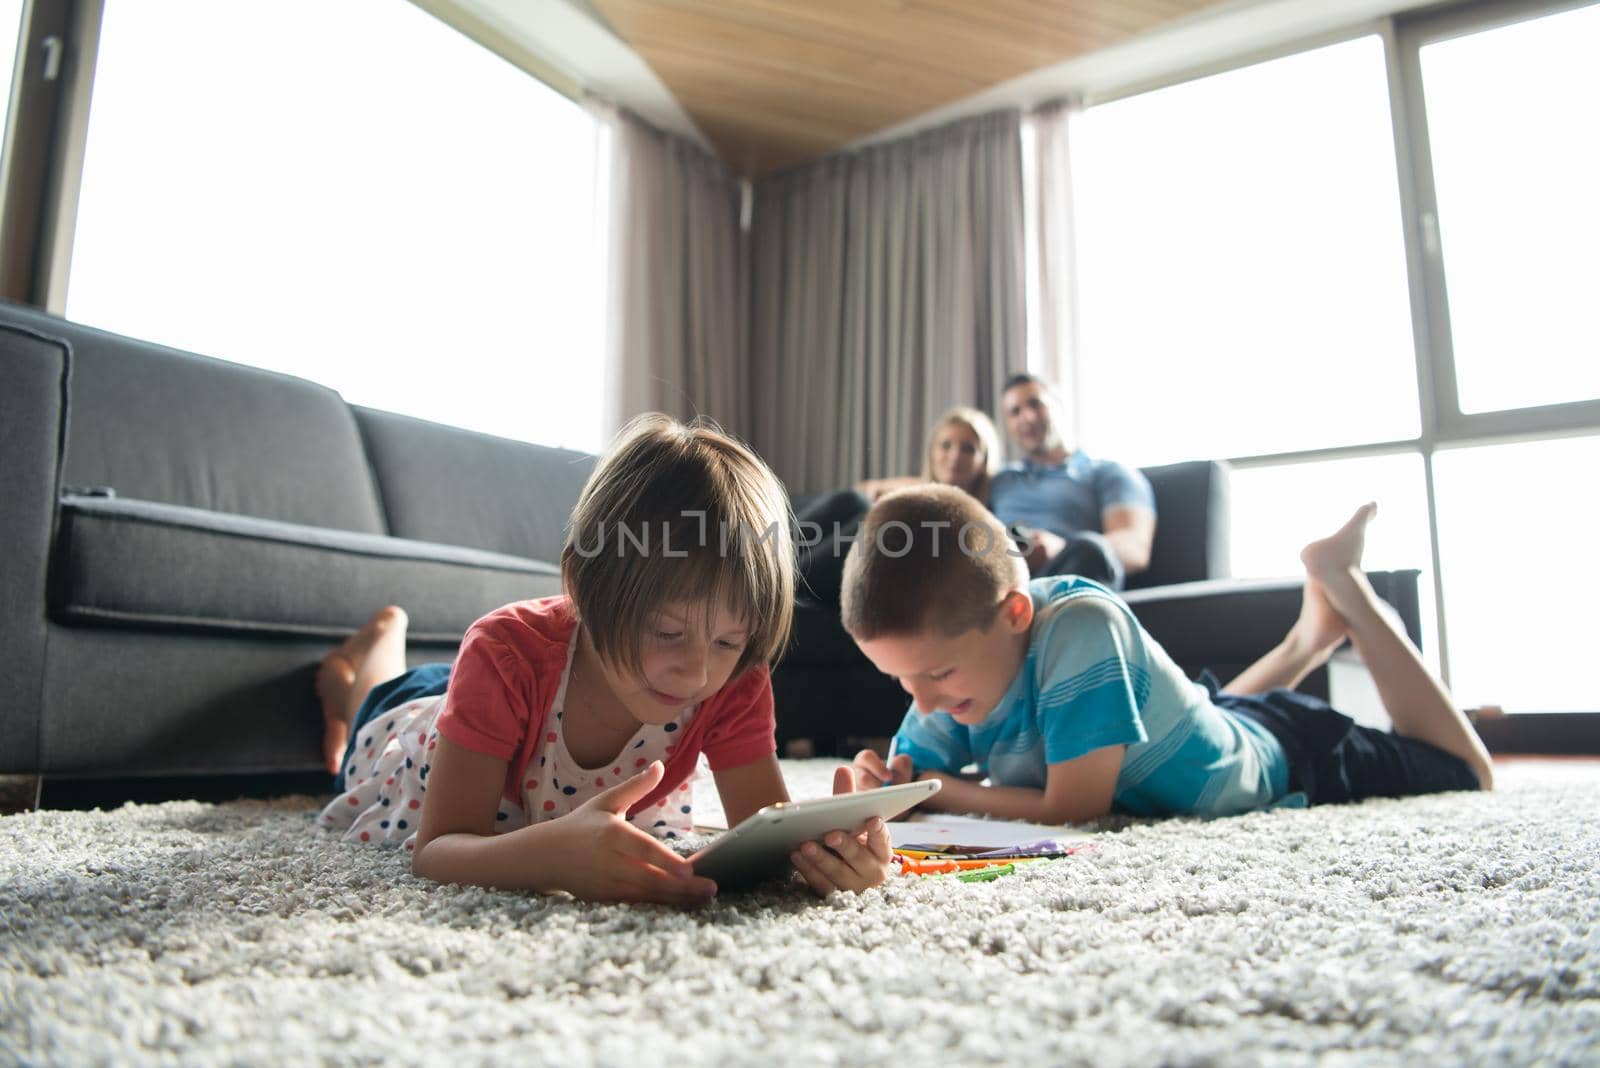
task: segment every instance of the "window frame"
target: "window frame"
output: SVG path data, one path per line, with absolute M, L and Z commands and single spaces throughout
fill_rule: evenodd
M 64 313 L 98 49 L 105 0 L 25 0 L 9 114 L 4 124 L 4 154 L 0 158 L 0 298 L 33 305 L 58 316 Z M 581 104 L 585 94 L 580 82 L 507 34 L 470 8 L 447 0 L 407 0 L 415 6 L 563 96 Z M 45 78 L 47 39 L 60 41 L 59 76 Z
M 1467 414 L 1460 409 L 1440 244 L 1437 234 L 1437 202 L 1421 77 L 1420 49 L 1429 43 L 1593 5 L 1595 0 L 1469 0 L 1465 3 L 1358 20 L 1342 28 L 1311 34 L 1085 95 L 1080 106 L 1089 107 L 1370 35 L 1380 35 L 1385 52 L 1408 283 L 1419 403 L 1419 434 L 1410 438 L 1313 449 L 1226 457 L 1228 464 L 1243 469 L 1401 453 L 1420 453 L 1423 465 L 1440 668 L 1446 680 L 1450 677 L 1445 584 L 1442 576 L 1434 459 L 1436 450 L 1600 434 L 1600 399 Z M 1532 743 L 1548 747 L 1558 739 L 1563 752 L 1600 752 L 1600 711 L 1554 713 L 1532 711 L 1486 721 L 1485 736 L 1496 751 L 1527 752 Z M 1076 387 L 1076 352 L 1069 352 L 1067 374 Z
M 88 121 L 104 0 L 27 1 L 23 11 L 3 160 L 0 164 L 0 297 L 36 306 L 55 314 L 63 312 L 88 128 Z
M 83 211 L 96 207 L 85 199 L 85 162 L 94 167 L 89 144 L 95 91 L 105 93 L 108 54 L 100 54 L 108 0 L 21 0 L 12 96 L 3 126 L 7 152 L 0 164 L 0 298 L 63 317 L 91 314 L 68 299 L 74 264 L 81 279 L 87 250 L 76 241 Z M 562 69 L 552 65 L 513 34 L 456 0 L 400 0 L 398 6 L 419 33 L 429 24 L 443 36 L 469 43 L 480 56 L 498 58 L 508 77 L 530 92 L 537 85 L 550 106 L 560 97 L 594 126 L 593 144 L 578 155 L 590 165 L 608 166 L 612 133 L 585 88 Z M 581 242 L 585 291 L 602 295 L 610 270 L 589 274 L 588 265 L 603 266 L 605 224 L 610 184 L 603 170 L 592 187 L 595 222 Z M 588 429 L 587 402 L 541 440 L 594 451 L 601 444 Z M 438 413 L 435 418 L 479 432 L 522 438 L 530 437 L 519 422 L 470 421 L 470 412 Z M 604 324 L 585 308 L 581 328 L 585 351 L 594 348 L 594 359 L 581 362 L 584 368 L 599 368 L 605 358 Z M 279 20 L 279 24 L 299 35 L 322 26 L 314 12 Z M 582 387 L 603 400 L 605 384 L 599 370 L 586 377 Z M 202 60 L 211 52 L 204 43 L 179 45 L 191 59 Z M 181 337 L 164 337 L 147 325 L 140 335 L 195 349 Z M 500 205 L 486 204 L 496 215 L 481 232 L 494 235 L 503 220 Z M 527 258 L 529 246 L 501 241 L 502 250 Z M 272 89 L 272 79 L 264 74 L 255 80 Z M 116 322 L 103 321 L 90 324 L 116 330 Z M 221 348 L 198 348 L 236 359 Z M 383 406 L 381 397 L 356 397 Z M 176 299 L 182 302 L 186 287 L 179 284 Z M 516 203 L 549 203 L 549 197 Z M 130 324 L 120 332 L 141 331 Z M 544 255 L 542 264 L 558 262 Z M 481 286 L 471 296 L 482 299 Z
M 1433 399 L 1432 437 L 1440 443 L 1475 444 L 1497 440 L 1600 431 L 1600 399 L 1473 413 L 1462 412 L 1458 399 L 1457 378 L 1437 214 L 1437 196 L 1423 90 L 1420 51 L 1429 44 L 1520 23 L 1535 18 L 1593 6 L 1589 0 L 1484 0 L 1441 11 L 1396 17 L 1391 28 L 1391 90 L 1397 127 L 1397 151 L 1410 176 L 1405 193 L 1413 204 L 1407 220 L 1407 246 L 1416 245 L 1416 280 L 1422 287 L 1422 304 L 1414 302 L 1415 320 L 1427 331 L 1418 348 Z

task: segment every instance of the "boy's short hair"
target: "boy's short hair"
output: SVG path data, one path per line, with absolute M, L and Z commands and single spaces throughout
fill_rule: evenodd
M 1026 584 L 1026 570 L 1006 530 L 982 504 L 955 486 L 914 486 L 887 494 L 875 503 L 863 521 L 844 565 L 841 609 L 844 628 L 857 640 L 935 632 L 952 637 L 974 629 L 987 629 L 1005 593 Z
M 697 614 L 723 599 L 744 615 L 749 637 L 734 675 L 755 664 L 772 662 L 788 641 L 794 602 L 795 554 L 788 497 L 773 473 L 753 451 L 708 420 L 698 418 L 686 424 L 656 412 L 636 418 L 621 430 L 588 480 L 573 511 L 561 557 L 562 584 L 602 659 L 639 671 L 645 636 L 656 626 L 655 615 L 667 604 L 681 603 Z M 690 621 L 709 628 L 710 619 Z

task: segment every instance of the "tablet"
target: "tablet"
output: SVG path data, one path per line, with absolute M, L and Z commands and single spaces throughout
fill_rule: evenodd
M 788 855 L 800 845 L 835 830 L 853 832 L 874 815 L 887 821 L 936 793 L 942 785 L 936 778 L 826 797 L 766 806 L 689 858 L 696 874 L 714 880 L 720 889 L 737 888 L 785 873 L 792 868 Z

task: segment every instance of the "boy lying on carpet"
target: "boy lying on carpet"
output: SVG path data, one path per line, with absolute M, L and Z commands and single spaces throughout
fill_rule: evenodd
M 1490 757 L 1465 717 L 1386 613 L 1359 566 L 1373 504 L 1362 506 L 1340 530 L 1301 551 L 1307 575 L 1299 618 L 1280 644 L 1221 690 L 1208 674 L 1190 682 L 1114 593 L 1075 575 L 1030 580 L 1003 528 L 980 503 L 949 487 L 916 487 L 882 497 L 868 514 L 846 561 L 842 604 L 844 625 L 868 658 L 912 694 L 913 702 L 885 760 L 869 749 L 854 759 L 858 788 L 928 777 L 944 779 L 943 788 L 924 807 L 1054 824 L 1092 820 L 1115 810 L 1143 816 L 1232 814 L 1280 804 L 1315 804 L 1458 789 L 1492 788 Z M 1292 690 L 1348 637 L 1363 658 L 1394 726 L 1393 733 L 1360 726 L 1319 700 Z M 971 782 L 957 773 L 974 762 L 993 785 Z
M 316 679 L 326 724 L 325 753 L 339 794 L 323 811 L 320 823 L 354 841 L 394 842 L 414 851 L 413 872 L 441 882 L 566 891 L 584 899 L 698 903 L 717 889 L 661 840 L 690 829 L 690 779 L 704 751 L 731 826 L 764 806 L 788 799 L 775 751 L 775 722 L 768 664 L 787 641 L 793 607 L 795 554 L 785 493 L 767 466 L 743 445 L 710 426 L 645 415 L 625 428 L 590 477 L 574 510 L 560 563 L 565 595 L 508 605 L 473 623 L 454 663 L 405 668 L 405 612 L 386 607 L 323 662 Z M 889 832 L 876 818 L 857 834 L 834 832 L 794 854 L 794 867 L 817 893 L 864 889 L 884 881 L 891 859 Z M 852 790 L 851 770 L 840 767 L 834 792 Z

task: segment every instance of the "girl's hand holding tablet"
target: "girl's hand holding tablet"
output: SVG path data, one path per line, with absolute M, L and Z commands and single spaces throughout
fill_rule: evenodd
M 807 842 L 790 854 L 795 869 L 813 891 L 824 896 L 836 890 L 859 892 L 883 882 L 882 872 L 892 857 L 891 837 L 883 818 L 874 815 L 867 822 L 863 830 L 855 834 L 837 830 L 828 832 L 819 843 L 815 841 Z M 852 769 L 843 765 L 835 771 L 833 788 L 835 796 L 854 792 L 856 786 Z
M 717 888 L 712 880 L 696 876 L 689 861 L 646 832 L 629 823 L 625 817 L 628 808 L 652 790 L 662 778 L 663 764 L 655 761 L 638 774 L 590 799 L 563 819 L 544 824 L 539 863 L 553 867 L 558 874 L 550 888 L 564 890 L 585 901 L 635 901 L 684 906 L 704 903 L 714 898 Z

